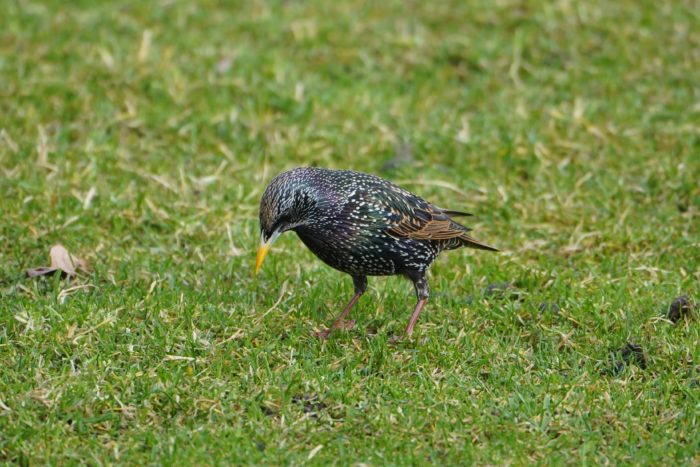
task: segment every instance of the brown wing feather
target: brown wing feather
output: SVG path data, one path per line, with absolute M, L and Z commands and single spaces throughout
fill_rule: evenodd
M 402 215 L 398 222 L 388 229 L 390 233 L 400 236 L 416 239 L 435 240 L 445 240 L 458 237 L 465 233 L 465 228 L 454 222 L 446 215 L 441 212 L 425 209 L 415 209 L 412 215 Z
M 445 212 L 426 203 L 422 208 L 414 208 L 412 214 L 403 213 L 398 221 L 387 230 L 390 234 L 407 238 L 423 240 L 446 241 L 459 238 L 459 243 L 453 246 L 456 247 L 460 245 L 475 248 L 494 251 L 498 250 L 471 237 L 468 233 L 470 229 L 454 221 Z

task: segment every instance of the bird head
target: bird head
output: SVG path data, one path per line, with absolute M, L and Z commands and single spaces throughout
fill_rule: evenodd
M 261 232 L 255 267 L 256 275 L 272 245 L 282 233 L 308 224 L 317 205 L 315 194 L 298 173 L 300 169 L 279 174 L 266 189 L 261 199 L 259 216 Z

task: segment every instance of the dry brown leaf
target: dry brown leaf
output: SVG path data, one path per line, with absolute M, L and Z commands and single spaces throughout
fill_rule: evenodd
M 76 276 L 78 268 L 83 271 L 88 271 L 88 264 L 84 259 L 76 257 L 70 254 L 64 246 L 58 244 L 51 247 L 50 254 L 51 263 L 50 267 L 40 267 L 28 269 L 25 274 L 29 277 L 38 277 L 52 275 L 59 271 L 63 278 L 64 276 Z
M 31 278 L 52 275 L 56 273 L 60 269 L 55 268 L 45 267 L 39 267 L 35 268 L 31 268 L 26 271 L 26 275 Z M 63 271 L 60 272 L 64 275 Z
M 75 261 L 66 248 L 59 244 L 52 246 L 50 251 L 51 267 L 60 269 L 69 275 L 76 275 L 76 266 Z

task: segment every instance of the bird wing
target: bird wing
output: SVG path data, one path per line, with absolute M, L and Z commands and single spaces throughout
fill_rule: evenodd
M 468 233 L 471 229 L 453 220 L 450 216 L 463 215 L 469 215 L 458 211 L 444 210 L 435 206 L 423 199 L 400 188 L 388 195 L 384 194 L 382 203 L 388 212 L 389 224 L 385 231 L 394 236 L 419 240 L 428 240 L 444 242 L 447 249 L 462 246 L 493 251 L 499 250 L 471 237 Z
M 446 240 L 464 236 L 470 229 L 455 222 L 444 212 L 422 200 L 423 202 L 413 206 L 403 206 L 397 209 L 394 204 L 388 208 L 392 215 L 390 216 L 391 222 L 386 231 L 390 234 L 401 237 L 424 240 Z
M 468 233 L 471 229 L 453 220 L 450 216 L 465 216 L 470 215 L 459 211 L 444 210 L 394 184 L 374 177 L 364 187 L 354 189 L 347 199 L 340 218 L 345 222 L 362 225 L 369 229 L 380 229 L 393 237 L 442 242 L 447 249 L 465 246 L 481 249 L 497 251 L 497 250 L 471 237 Z

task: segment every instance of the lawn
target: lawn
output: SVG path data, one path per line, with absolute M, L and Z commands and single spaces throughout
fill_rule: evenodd
M 700 309 L 668 319 L 669 306 L 679 295 L 700 302 L 700 14 L 695 1 L 625 1 L 265 2 L 169 1 L 91 2 L 0 0 L 0 462 L 27 464 L 436 464 L 700 464 Z M 389 342 L 405 326 L 415 301 L 411 284 L 402 278 L 370 278 L 370 287 L 352 314 L 358 325 L 323 342 L 314 337 L 352 296 L 352 280 L 316 259 L 291 232 L 279 238 L 257 278 L 252 273 L 259 234 L 258 203 L 266 184 L 280 171 L 302 165 L 348 168 L 382 175 L 443 207 L 471 211 L 475 237 L 501 248 L 501 253 L 466 250 L 443 253 L 430 272 L 432 294 L 411 341 Z M 57 243 L 90 264 L 76 277 L 26 277 L 27 269 L 49 265 L 49 250 Z

